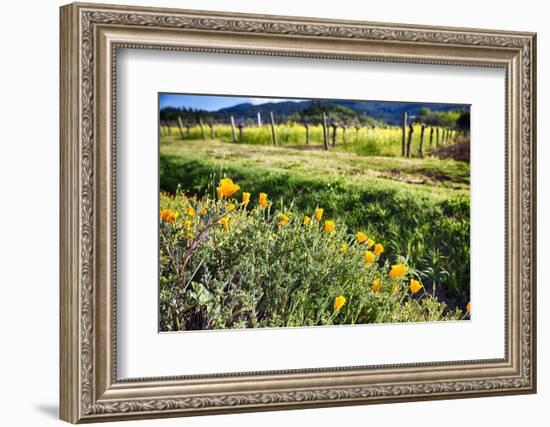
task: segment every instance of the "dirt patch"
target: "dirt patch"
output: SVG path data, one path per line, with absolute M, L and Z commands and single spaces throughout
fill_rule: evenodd
M 398 169 L 390 169 L 383 172 L 382 176 L 396 181 L 420 185 L 428 183 L 428 180 L 421 177 L 411 176 L 413 175 L 402 174 L 402 171 Z
M 421 173 L 428 178 L 433 181 L 442 182 L 447 181 L 450 179 L 448 175 L 445 174 L 437 171 L 427 170 L 421 170 Z
M 384 172 L 394 177 L 397 177 L 401 175 L 401 170 L 397 169 L 391 169 Z
M 429 183 L 428 182 L 428 180 L 422 178 L 406 177 L 399 177 L 401 178 L 396 178 L 396 180 L 411 184 L 421 185 Z
M 323 151 L 324 149 L 324 145 L 315 145 L 312 144 L 308 145 L 303 145 L 285 146 L 285 148 L 288 148 L 303 151 Z
M 465 162 L 470 162 L 470 140 L 463 140 L 465 141 L 460 141 L 453 144 L 441 147 L 431 150 L 430 154 L 437 157 L 444 159 L 452 159 Z

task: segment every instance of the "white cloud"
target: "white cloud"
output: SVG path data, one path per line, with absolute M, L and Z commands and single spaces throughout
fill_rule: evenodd
M 304 100 L 294 99 L 274 98 L 247 98 L 245 102 L 250 102 L 250 103 L 255 105 L 259 105 L 267 103 L 275 103 L 291 101 L 292 102 L 299 102 Z

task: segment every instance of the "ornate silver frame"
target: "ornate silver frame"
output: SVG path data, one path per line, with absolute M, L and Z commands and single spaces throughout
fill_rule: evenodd
M 73 4 L 61 7 L 61 37 L 60 130 L 61 140 L 60 349 L 61 419 L 74 423 L 83 422 L 266 410 L 528 393 L 536 391 L 535 281 L 536 264 L 535 103 L 536 35 L 527 33 L 314 19 L 91 4 Z M 504 359 L 454 362 L 250 373 L 171 378 L 149 378 L 121 381 L 116 377 L 116 319 L 115 198 L 114 176 L 116 163 L 114 155 L 116 74 L 115 67 L 117 47 L 142 48 L 341 59 L 502 67 L 506 72 L 506 197 L 506 338 Z

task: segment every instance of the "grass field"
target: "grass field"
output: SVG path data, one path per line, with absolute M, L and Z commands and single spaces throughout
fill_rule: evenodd
M 338 151 L 349 151 L 361 155 L 397 157 L 401 155 L 401 139 L 402 131 L 400 127 L 391 126 L 374 128 L 364 126 L 359 128 L 349 127 L 344 130 L 341 126 L 336 128 L 335 146 Z M 306 146 L 306 127 L 297 123 L 290 122 L 286 124 L 280 124 L 275 126 L 278 144 L 284 146 Z M 272 138 L 271 127 L 267 125 L 261 126 L 251 126 L 243 127 L 242 135 L 237 127 L 234 133 L 239 143 L 255 145 L 267 145 L 272 144 Z M 230 125 L 217 124 L 212 127 L 204 126 L 205 135 L 207 139 L 228 142 L 232 142 L 232 130 Z M 193 126 L 181 132 L 177 127 L 170 127 L 169 135 L 179 139 L 192 140 L 203 140 L 202 129 L 198 126 Z M 323 144 L 323 129 L 321 125 L 309 125 L 309 148 L 320 148 Z M 439 140 L 442 144 L 444 130 L 435 128 L 430 138 L 431 129 L 427 128 L 424 136 L 423 151 L 426 152 L 437 144 L 439 131 Z M 421 126 L 417 124 L 413 126 L 414 131 L 411 140 L 411 151 L 415 157 L 419 152 L 421 136 Z M 334 136 L 334 129 L 329 126 L 329 139 L 332 146 Z M 453 137 L 449 136 L 449 142 L 456 137 L 453 133 Z M 430 148 L 430 139 L 432 144 Z
M 296 147 L 290 139 L 283 147 L 263 144 L 250 144 L 182 139 L 177 131 L 173 131 L 171 135 L 162 137 L 160 159 L 161 189 L 174 194 L 180 190 L 191 196 L 216 198 L 216 185 L 220 177 L 230 177 L 255 197 L 261 192 L 267 192 L 273 207 L 283 211 L 291 211 L 294 216 L 309 215 L 321 206 L 324 210 L 325 218 L 330 218 L 353 234 L 361 230 L 377 242 L 381 242 L 385 249 L 383 256 L 385 262 L 406 262 L 415 271 L 427 290 L 450 307 L 464 309 L 469 299 L 469 244 L 470 238 L 469 215 L 469 164 L 429 157 L 408 159 L 397 157 L 359 156 L 360 149 L 346 147 L 342 142 L 328 152 L 316 149 L 314 141 L 308 148 L 302 144 Z M 393 141 L 386 144 L 385 152 L 396 152 L 401 146 Z

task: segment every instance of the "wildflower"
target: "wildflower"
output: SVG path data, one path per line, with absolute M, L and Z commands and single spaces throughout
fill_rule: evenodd
M 217 187 L 216 190 L 216 191 L 218 198 L 222 198 L 223 196 L 223 189 L 221 187 Z
M 364 243 L 368 239 L 367 235 L 363 232 L 359 231 L 356 236 L 357 240 L 358 243 L 360 244 Z
M 375 254 L 372 251 L 368 250 L 365 253 L 365 258 L 364 256 L 365 264 L 367 265 L 371 265 L 375 258 Z
M 303 225 L 307 226 L 310 225 L 311 219 L 308 215 L 304 216 Z
M 397 265 L 392 265 L 392 267 L 389 273 L 389 276 L 393 279 L 395 279 L 400 278 L 404 276 L 408 270 L 407 266 L 403 264 L 395 264 Z
M 202 206 L 200 209 L 200 215 L 204 215 L 208 212 L 207 211 L 206 207 Z
M 265 193 L 260 193 L 259 195 L 259 199 L 258 201 L 261 207 L 266 208 L 268 207 L 267 194 Z
M 316 220 L 319 221 L 320 221 L 323 215 L 324 211 L 324 209 L 322 208 L 317 208 L 315 209 L 315 213 L 314 215 Z
M 368 239 L 367 242 L 367 248 L 369 248 L 370 249 L 374 244 L 375 243 L 373 239 Z
M 289 221 L 290 219 L 286 214 L 282 213 L 281 212 L 278 216 L 279 220 L 280 219 L 277 223 L 278 226 L 282 226 L 286 225 Z
M 324 224 L 324 229 L 323 227 L 324 232 L 329 233 L 333 232 L 333 231 L 335 227 L 335 222 L 331 220 L 326 220 Z
M 196 215 L 196 212 L 194 208 L 190 206 L 190 207 L 187 208 L 186 212 L 188 216 L 193 217 Z
M 170 210 L 166 209 L 162 209 L 160 212 L 160 218 L 165 221 L 171 224 L 174 224 L 176 218 L 177 218 L 179 214 Z
M 233 203 L 229 203 L 231 204 L 228 204 L 228 210 L 229 212 L 233 211 L 236 207 L 237 206 Z
M 243 192 L 242 197 L 242 203 L 245 204 L 245 205 L 249 203 L 250 199 L 250 193 L 248 192 Z
M 229 231 L 229 218 L 227 217 L 223 217 L 218 221 L 218 225 L 219 224 L 223 226 L 225 231 Z
M 336 297 L 334 301 L 334 311 L 339 312 L 341 308 L 345 305 L 346 301 L 346 298 L 342 295 L 340 295 Z
M 392 287 L 392 294 L 396 295 L 395 294 L 397 293 L 398 289 L 398 285 L 396 284 L 395 283 Z
M 468 302 L 466 306 L 466 314 L 470 314 L 471 308 L 471 302 Z
M 381 290 L 382 286 L 382 284 L 379 278 L 374 279 L 374 280 L 372 284 L 372 291 L 376 293 L 377 293 Z
M 423 286 L 420 282 L 420 281 L 413 279 L 411 279 L 409 288 L 410 288 L 411 293 L 415 294 L 420 291 L 423 287 Z
M 185 220 L 184 223 L 184 228 L 186 233 L 186 237 L 190 239 L 193 235 L 192 231 L 191 233 L 192 221 L 190 220 Z
M 384 248 L 382 244 L 378 243 L 379 244 L 376 244 L 374 248 L 374 252 L 376 256 L 380 256 L 384 251 Z
M 218 196 L 224 197 L 228 197 L 232 195 L 240 189 L 240 186 L 234 183 L 231 179 L 227 178 L 223 178 L 225 179 L 221 179 L 219 183 L 219 187 L 217 188 L 217 192 Z
M 342 243 L 341 246 L 341 252 L 344 254 L 348 253 L 347 252 L 349 247 L 348 244 L 344 243 Z

